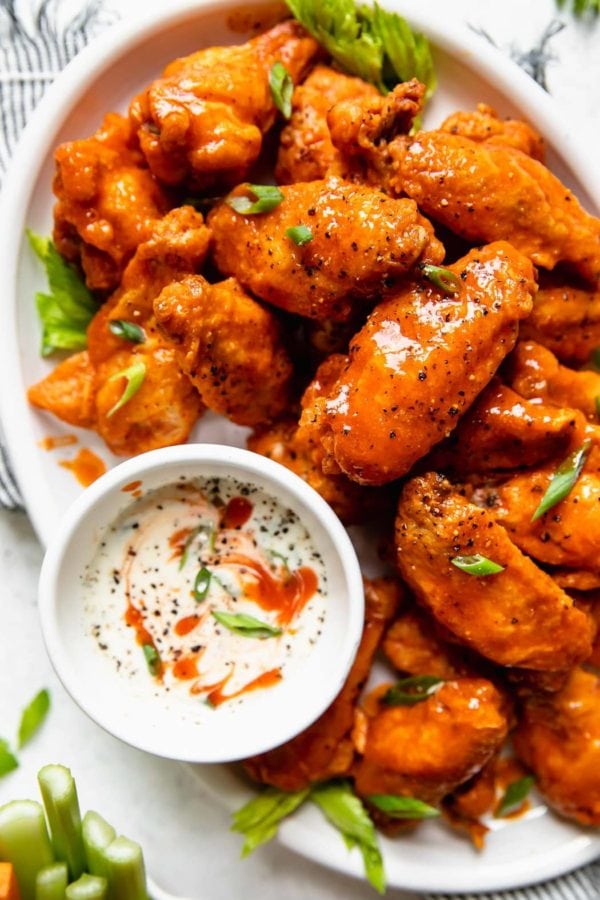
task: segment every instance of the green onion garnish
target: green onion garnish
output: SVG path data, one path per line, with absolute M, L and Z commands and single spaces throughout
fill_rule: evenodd
M 282 629 L 270 625 L 252 616 L 244 614 L 233 614 L 222 611 L 212 610 L 211 612 L 214 618 L 221 624 L 230 630 L 244 637 L 263 639 L 278 636 L 282 634 Z
M 20 749 L 31 740 L 42 725 L 48 713 L 50 706 L 50 699 L 49 692 L 44 688 L 34 697 L 23 711 L 21 717 L 18 734 L 18 745 Z
M 419 675 L 405 678 L 399 681 L 384 694 L 381 701 L 388 706 L 411 706 L 428 699 L 432 695 L 442 686 L 445 680 L 436 676 L 428 675 Z
M 600 418 L 600 396 L 596 396 L 595 401 L 596 412 L 599 418 Z
M 371 795 L 366 798 L 371 804 L 391 818 L 400 819 L 421 819 L 437 817 L 440 815 L 440 811 L 434 807 L 418 799 L 412 797 L 380 794 Z
M 307 226 L 301 225 L 291 227 L 286 230 L 286 235 L 292 242 L 298 246 L 303 246 L 313 240 L 313 235 L 310 229 Z
M 197 574 L 194 581 L 193 594 L 194 598 L 198 603 L 202 602 L 206 599 L 210 586 L 212 574 L 206 567 L 202 567 Z
M 309 788 L 305 788 L 293 793 L 284 792 L 270 786 L 233 814 L 233 823 L 230 830 L 243 834 L 245 839 L 242 851 L 242 857 L 246 857 L 259 846 L 269 841 L 276 835 L 279 823 L 298 808 L 307 799 L 309 792 Z
M 19 767 L 18 761 L 11 750 L 8 742 L 4 739 L 0 739 L 0 778 L 10 773 Z
M 201 533 L 206 533 L 210 548 L 214 550 L 215 531 L 213 526 L 209 524 L 202 524 L 192 529 L 192 530 L 187 537 L 183 546 L 182 554 L 179 563 L 179 568 L 180 570 L 184 568 L 187 562 L 190 548 L 196 537 Z
M 133 343 L 141 343 L 145 342 L 146 338 L 145 332 L 139 325 L 125 320 L 117 319 L 109 321 L 108 326 L 111 333 L 118 337 L 122 338 Z
M 450 270 L 446 268 L 429 264 L 425 264 L 419 267 L 423 275 L 437 287 L 448 294 L 454 294 L 459 292 L 461 288 L 460 280 L 457 275 Z
M 548 511 L 568 496 L 580 475 L 591 448 L 592 442 L 588 438 L 581 447 L 575 450 L 558 466 L 546 491 L 539 505 L 533 515 L 531 521 L 535 522 Z
M 504 795 L 499 803 L 497 808 L 494 813 L 494 817 L 500 817 L 508 815 L 518 809 L 523 803 L 534 784 L 535 780 L 533 776 L 524 776 L 508 785 Z
M 276 61 L 271 68 L 269 76 L 269 83 L 274 103 L 277 108 L 286 119 L 290 119 L 292 111 L 292 99 L 294 88 L 292 77 L 285 67 L 280 61 Z
M 160 657 L 155 647 L 150 644 L 144 644 L 142 647 L 148 669 L 151 675 L 156 676 L 161 672 L 161 662 Z
M 251 215 L 265 213 L 274 209 L 283 201 L 284 196 L 280 189 L 276 186 L 270 185 L 258 185 L 246 184 L 245 188 L 249 192 L 257 199 L 254 203 L 248 196 L 240 196 L 230 197 L 226 199 L 226 203 L 238 213 Z
M 107 416 L 111 417 L 127 403 L 138 391 L 142 385 L 146 374 L 146 364 L 141 360 L 137 360 L 131 366 L 116 373 L 108 379 L 111 382 L 121 378 L 125 378 L 127 383 L 121 397 L 108 413 Z
M 504 570 L 503 566 L 479 554 L 458 556 L 451 559 L 451 563 L 458 568 L 467 573 L 476 576 L 487 576 L 498 573 Z

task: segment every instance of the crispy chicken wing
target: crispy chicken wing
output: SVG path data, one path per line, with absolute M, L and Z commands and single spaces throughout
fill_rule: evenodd
M 486 142 L 515 148 L 540 161 L 544 162 L 544 142 L 540 134 L 530 125 L 526 122 L 509 118 L 501 119 L 492 107 L 483 103 L 478 103 L 475 111 L 464 112 L 460 111 L 452 114 L 444 120 L 439 129 L 440 131 L 465 137 L 479 143 Z
M 431 803 L 436 803 L 480 770 L 495 753 L 506 737 L 508 726 L 502 694 L 487 679 L 461 678 L 445 682 L 430 698 L 414 705 L 383 708 L 368 722 L 364 754 L 355 769 L 355 783 L 358 794 L 366 797 L 376 794 L 409 795 Z
M 552 351 L 563 364 L 580 365 L 587 362 L 593 350 L 600 346 L 600 291 L 587 289 L 567 283 L 564 279 L 552 275 L 542 279 L 539 290 L 535 297 L 532 315 L 522 324 L 520 335 L 522 339 L 534 341 Z
M 306 411 L 302 419 L 315 418 L 320 422 L 323 444 L 330 458 L 352 479 L 364 484 L 382 484 L 404 475 L 434 445 L 449 434 L 516 342 L 519 321 L 529 313 L 535 287 L 531 263 L 507 244 L 502 242 L 474 250 L 449 268 L 460 277 L 461 290 L 451 296 L 428 284 L 412 285 L 379 304 L 350 346 L 350 363 L 327 398 L 317 400 L 313 409 Z
M 354 708 L 361 689 L 369 674 L 375 653 L 386 625 L 393 616 L 402 597 L 402 589 L 397 581 L 388 579 L 365 581 L 365 624 L 362 639 L 352 668 L 343 688 L 334 702 L 313 725 L 284 745 L 245 761 L 244 766 L 253 779 L 289 791 L 299 790 L 312 783 L 348 773 L 354 758 L 354 749 L 349 737 L 354 722 Z
M 451 679 L 472 673 L 468 663 L 461 652 L 462 648 L 458 648 L 443 641 L 436 632 L 435 621 L 423 611 L 413 607 L 401 610 L 399 615 L 386 631 L 382 646 L 383 653 L 389 661 L 398 671 L 411 675 L 433 675 L 445 679 Z
M 60 363 L 43 379 L 29 388 L 27 396 L 30 403 L 36 407 L 52 413 L 63 421 L 76 427 L 89 428 L 93 427 L 95 422 L 95 370 L 91 364 L 87 350 L 71 355 Z
M 460 642 L 500 665 L 537 670 L 565 670 L 587 657 L 590 651 L 591 631 L 587 617 L 573 606 L 572 599 L 514 545 L 506 530 L 496 522 L 493 514 L 458 495 L 444 477 L 431 473 L 411 480 L 405 487 L 399 503 L 396 530 L 397 563 L 401 574 L 418 599 Z M 455 556 L 480 554 L 504 567 L 504 571 L 485 577 L 478 577 L 458 569 L 451 561 Z
M 169 185 L 184 183 L 196 190 L 223 184 L 230 185 L 243 180 L 260 153 L 263 135 L 274 123 L 277 113 L 269 85 L 271 66 L 280 61 L 296 83 L 317 50 L 317 43 L 295 21 L 285 21 L 241 45 L 206 48 L 170 63 L 159 78 L 134 99 L 130 107 L 130 117 L 150 169 L 159 180 Z
M 567 684 L 560 692 L 549 696 L 532 697 L 525 703 L 519 723 L 514 735 L 514 746 L 519 755 L 536 776 L 537 786 L 551 807 L 563 815 L 585 825 L 600 825 L 600 679 L 594 674 L 575 668 L 571 674 Z
M 53 187 L 57 200 L 54 210 L 54 240 L 60 253 L 68 260 L 81 263 L 88 287 L 93 290 L 110 291 L 117 287 L 124 269 L 138 245 L 148 238 L 156 223 L 170 206 L 168 197 L 153 178 L 136 146 L 128 120 L 112 112 L 106 116 L 100 128 L 92 137 L 61 144 L 55 152 L 56 170 Z
M 278 183 L 285 184 L 318 180 L 329 174 L 343 174 L 344 168 L 340 152 L 333 146 L 327 122 L 327 115 L 332 106 L 340 101 L 379 97 L 379 93 L 375 87 L 359 78 L 351 77 L 326 65 L 317 65 L 302 84 L 293 93 L 291 120 L 282 131 L 275 175 Z
M 443 248 L 434 236 L 430 224 L 421 217 L 413 201 L 391 199 L 377 190 L 332 179 L 283 186 L 283 201 L 271 212 L 260 215 L 241 215 L 224 202 L 213 208 L 208 220 L 213 233 L 213 252 L 215 263 L 221 272 L 237 278 L 241 284 L 262 299 L 288 311 L 316 319 L 347 320 L 355 309 L 379 297 L 384 289 L 401 279 L 418 261 L 439 262 L 443 257 Z M 313 239 L 298 247 L 286 233 L 287 229 L 301 225 L 309 228 Z M 232 195 L 241 197 L 246 189 L 241 185 Z

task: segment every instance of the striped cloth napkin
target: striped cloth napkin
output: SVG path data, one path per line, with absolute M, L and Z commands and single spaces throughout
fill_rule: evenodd
M 101 0 L 45 0 L 33 6 L 27 6 L 15 0 L 0 0 L 0 180 L 4 176 L 19 136 L 29 116 L 42 97 L 45 89 L 55 76 L 93 37 L 118 19 L 118 14 Z M 515 891 L 462 895 L 428 895 L 428 900 L 535 900 L 600 900 L 600 861 L 565 877 L 544 884 Z M 15 509 L 23 507 L 19 492 L 11 471 L 6 453 L 0 442 L 0 508 Z M 540 54 L 533 51 L 518 61 L 534 75 L 532 59 L 538 66 Z

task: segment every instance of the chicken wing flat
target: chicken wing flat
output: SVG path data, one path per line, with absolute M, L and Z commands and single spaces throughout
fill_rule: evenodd
M 292 115 L 290 121 L 282 131 L 275 175 L 278 184 L 290 184 L 296 182 L 306 182 L 321 179 L 330 174 L 342 174 L 344 169 L 340 153 L 332 143 L 326 116 L 333 105 L 341 101 L 378 97 L 379 93 L 375 87 L 359 78 L 349 76 L 326 65 L 317 65 L 302 84 L 295 89 L 292 102 Z
M 355 785 L 358 793 L 365 797 L 377 794 L 408 795 L 435 804 L 479 771 L 496 752 L 506 737 L 508 726 L 503 695 L 486 679 L 462 678 L 445 682 L 430 698 L 411 706 L 385 707 L 368 720 L 364 754 L 355 768 Z
M 283 201 L 269 213 L 258 215 L 241 215 L 226 202 L 216 206 L 209 215 L 208 223 L 213 233 L 213 258 L 220 271 L 236 278 L 246 288 L 265 301 L 294 313 L 316 319 L 346 320 L 355 309 L 380 296 L 383 290 L 402 278 L 419 262 L 441 262 L 444 250 L 434 236 L 432 227 L 419 213 L 413 200 L 393 200 L 377 190 L 332 179 L 283 186 Z M 287 229 L 301 225 L 310 229 L 311 240 L 300 247 L 286 234 Z M 233 197 L 245 196 L 247 188 L 242 185 L 233 192 Z
M 583 287 L 576 287 L 555 276 L 547 276 L 540 282 L 540 288 L 535 298 L 532 314 L 522 325 L 520 335 L 522 339 L 534 341 L 550 350 L 563 363 L 570 365 L 581 365 L 587 362 L 593 350 L 600 346 L 600 291 L 588 290 Z
M 516 341 L 519 321 L 529 314 L 535 286 L 531 263 L 508 244 L 501 241 L 474 251 L 448 268 L 460 278 L 460 292 L 448 295 L 432 285 L 416 284 L 396 293 L 377 306 L 362 330 L 352 340 L 349 364 L 328 396 L 316 401 L 315 408 L 304 413 L 303 420 L 310 416 L 320 422 L 323 444 L 331 460 L 350 478 L 364 484 L 382 484 L 406 474 L 415 463 L 456 427 L 460 417 L 483 389 Z
M 519 723 L 513 738 L 516 751 L 535 775 L 537 786 L 549 804 L 559 813 L 584 825 L 600 825 L 600 681 L 596 675 L 576 668 L 571 674 L 567 684 L 561 691 L 550 696 L 532 698 L 525 703 Z
M 457 112 L 448 116 L 440 126 L 440 131 L 468 138 L 478 143 L 486 142 L 514 148 L 542 162 L 544 161 L 544 142 L 540 134 L 530 125 L 526 122 L 509 118 L 501 119 L 492 107 L 483 103 L 478 103 L 475 111 L 463 112 Z
M 348 773 L 354 760 L 354 750 L 350 737 L 354 719 L 354 709 L 361 689 L 367 678 L 385 626 L 394 615 L 402 597 L 402 589 L 396 580 L 376 579 L 365 583 L 365 622 L 363 634 L 351 671 L 340 693 L 332 704 L 314 724 L 286 744 L 244 762 L 245 769 L 255 780 L 289 791 L 300 790 L 312 783 Z
M 241 45 L 207 48 L 170 63 L 161 76 L 132 101 L 129 113 L 143 153 L 152 172 L 162 182 L 169 185 L 185 184 L 194 190 L 242 181 L 260 153 L 263 135 L 274 123 L 277 113 L 269 84 L 270 70 L 276 62 L 282 63 L 296 83 L 317 51 L 317 43 L 294 21 L 285 21 Z
M 565 670 L 587 657 L 590 651 L 591 631 L 587 617 L 573 606 L 571 598 L 514 545 L 506 531 L 488 510 L 480 508 L 455 492 L 447 480 L 433 472 L 408 482 L 401 496 L 396 524 L 397 565 L 402 576 L 417 598 L 459 641 L 485 657 L 503 666 L 555 671 Z M 457 556 L 479 554 L 504 567 L 503 571 L 483 578 L 460 570 L 450 561 Z
M 600 373 L 590 370 L 576 371 L 560 364 L 551 351 L 532 341 L 519 342 L 507 361 L 505 375 L 512 388 L 524 398 L 579 410 L 592 422 L 596 423 L 598 419 L 596 399 L 600 394 Z
M 542 163 L 513 148 L 490 143 L 478 143 L 462 136 L 438 131 L 419 133 L 413 137 L 395 139 L 387 148 L 393 162 L 388 188 L 394 197 L 404 193 L 416 200 L 424 213 L 467 240 L 478 243 L 506 239 L 538 266 L 551 270 L 560 262 L 565 263 L 587 281 L 595 285 L 600 277 L 600 221 L 583 210 L 576 198 Z
M 61 144 L 55 152 L 56 170 L 53 187 L 57 200 L 54 210 L 54 241 L 59 252 L 68 260 L 81 263 L 88 287 L 93 290 L 110 291 L 117 287 L 127 263 L 140 243 L 147 239 L 157 222 L 170 206 L 168 197 L 153 178 L 136 146 L 128 120 L 114 113 L 106 116 L 100 128 L 92 137 Z
M 195 386 L 207 407 L 241 425 L 254 426 L 268 422 L 282 414 L 290 402 L 291 362 L 283 344 L 280 326 L 273 313 L 249 296 L 234 279 L 211 285 L 201 275 L 191 275 L 165 287 L 154 302 L 154 310 L 161 332 L 174 347 L 179 364 Z

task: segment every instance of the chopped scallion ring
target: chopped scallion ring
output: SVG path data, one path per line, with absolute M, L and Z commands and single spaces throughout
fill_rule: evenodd
M 521 807 L 534 784 L 535 780 L 533 776 L 525 776 L 508 785 L 504 795 L 500 801 L 497 808 L 494 813 L 494 817 L 498 818 L 511 814 Z
M 244 614 L 233 614 L 222 611 L 212 610 L 211 612 L 213 616 L 221 625 L 238 634 L 245 637 L 263 639 L 278 636 L 282 634 L 282 629 L 273 626 L 252 616 Z
M 291 75 L 285 67 L 280 61 L 276 61 L 271 68 L 269 76 L 269 84 L 274 103 L 277 108 L 286 119 L 290 119 L 292 112 L 292 100 L 294 89 L 294 84 Z
M 117 319 L 115 320 L 110 320 L 108 324 L 109 330 L 116 336 L 135 343 L 145 343 L 146 337 L 144 330 L 137 324 L 124 320 Z
M 291 227 L 286 230 L 286 235 L 292 242 L 298 246 L 303 246 L 313 240 L 313 235 L 311 230 L 307 226 L 301 225 Z
M 449 269 L 431 264 L 425 264 L 419 267 L 423 275 L 437 287 L 448 294 L 454 294 L 460 292 L 461 286 L 459 277 Z
M 155 647 L 151 644 L 144 644 L 142 647 L 144 655 L 150 674 L 156 676 L 161 673 L 162 666 L 160 657 Z
M 146 374 L 146 364 L 141 360 L 137 360 L 131 366 L 116 373 L 108 379 L 111 382 L 121 378 L 126 378 L 126 385 L 121 397 L 117 402 L 110 410 L 107 415 L 110 418 L 128 402 L 138 391 L 142 385 Z
M 431 675 L 419 675 L 405 678 L 399 681 L 384 694 L 381 701 L 386 705 L 391 706 L 411 706 L 428 699 L 433 694 L 443 685 L 444 679 Z
M 205 600 L 209 592 L 212 575 L 211 571 L 204 567 L 202 567 L 197 574 L 194 581 L 193 594 L 195 600 L 199 603 Z
M 582 472 L 586 460 L 591 448 L 592 442 L 588 438 L 581 447 L 573 451 L 557 468 L 543 497 L 532 517 L 531 521 L 534 522 L 568 496 Z
M 250 215 L 266 213 L 276 208 L 284 200 L 284 195 L 277 186 L 269 185 L 258 185 L 246 184 L 245 189 L 257 199 L 253 202 L 248 196 L 235 196 L 226 198 L 226 203 L 238 213 Z
M 496 574 L 504 570 L 503 566 L 479 554 L 458 556 L 451 559 L 451 563 L 458 568 L 467 573 L 472 575 L 481 577 Z

